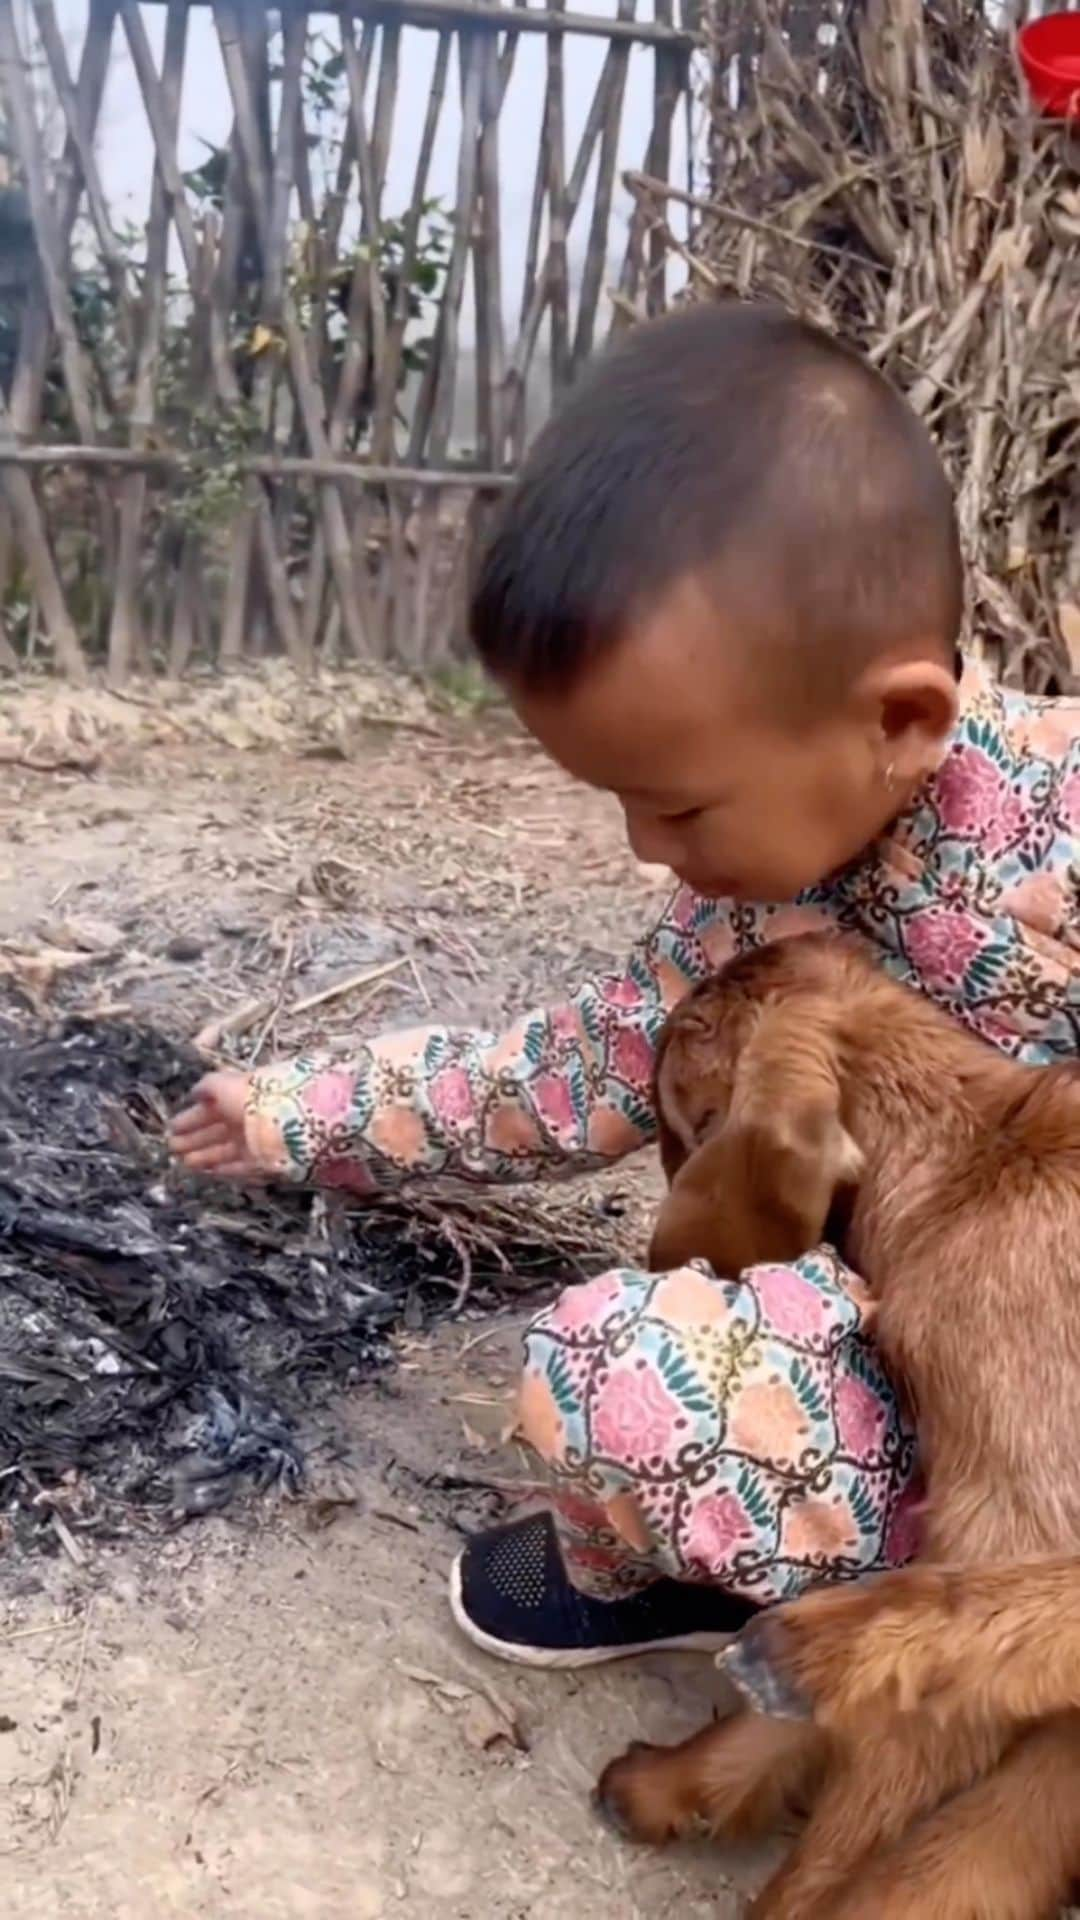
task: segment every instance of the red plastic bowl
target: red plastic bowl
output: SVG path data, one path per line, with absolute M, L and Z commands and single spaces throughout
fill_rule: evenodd
M 1080 121 L 1080 10 L 1052 14 L 1027 22 L 1017 36 L 1017 53 L 1034 105 L 1047 116 Z

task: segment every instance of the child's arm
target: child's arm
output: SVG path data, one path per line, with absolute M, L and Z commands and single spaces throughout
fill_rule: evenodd
M 307 1056 L 245 1076 L 213 1075 L 174 1132 L 176 1150 L 188 1164 L 239 1177 L 258 1172 L 361 1191 L 389 1188 L 410 1175 L 446 1173 L 484 1181 L 526 1180 L 544 1173 L 582 1171 L 631 1152 L 654 1136 L 650 1076 L 657 1037 L 665 1012 L 688 987 L 734 950 L 730 908 L 697 900 L 684 890 L 675 896 L 653 934 L 633 951 L 624 973 L 587 985 L 566 1005 L 522 1017 L 503 1036 L 437 1026 L 380 1036 L 338 1065 Z

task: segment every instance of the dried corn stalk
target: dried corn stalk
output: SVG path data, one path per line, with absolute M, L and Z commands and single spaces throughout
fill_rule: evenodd
M 1067 686 L 1080 599 L 1080 136 L 1031 119 L 1019 90 L 1010 41 L 973 0 L 843 0 L 815 7 L 719 0 L 713 19 L 718 39 L 713 99 L 715 200 L 700 202 L 692 255 L 697 278 L 713 292 L 777 298 L 856 341 L 907 393 L 943 448 L 957 488 L 963 537 L 971 567 L 973 641 L 1010 682 L 1038 690 Z

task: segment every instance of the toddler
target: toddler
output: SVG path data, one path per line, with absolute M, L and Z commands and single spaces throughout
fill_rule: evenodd
M 497 1035 L 437 1026 L 372 1038 L 339 1065 L 305 1057 L 255 1073 L 213 1073 L 175 1124 L 175 1149 L 188 1167 L 240 1178 L 272 1174 L 368 1194 L 423 1172 L 505 1183 L 600 1167 L 652 1139 L 651 1064 L 663 1015 L 696 981 L 744 948 L 823 923 L 864 939 L 890 971 L 932 997 L 990 1044 L 1035 1063 L 1076 1055 L 1080 1022 L 1074 833 L 1080 818 L 1080 706 L 1008 694 L 957 660 L 964 590 L 953 499 L 926 430 L 883 376 L 834 339 L 780 310 L 736 303 L 698 306 L 636 329 L 590 369 L 536 443 L 499 517 L 477 575 L 470 616 L 477 651 L 531 733 L 573 777 L 617 796 L 636 855 L 672 869 L 679 887 L 624 969 Z M 903 1563 L 917 1547 L 918 1481 L 912 1428 L 866 1336 L 867 1297 L 859 1278 L 825 1245 L 789 1266 L 758 1267 L 731 1283 L 692 1268 L 664 1274 L 625 1268 L 565 1291 L 527 1330 L 519 1431 L 551 1471 L 552 1510 L 477 1536 L 453 1567 L 450 1598 L 460 1627 L 489 1652 L 540 1666 L 579 1666 L 654 1647 L 717 1647 L 758 1606 L 792 1596 L 808 1583 Z

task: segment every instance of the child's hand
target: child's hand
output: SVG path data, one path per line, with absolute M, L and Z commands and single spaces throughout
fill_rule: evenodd
M 264 1178 L 269 1171 L 252 1156 L 247 1143 L 244 1116 L 250 1088 L 250 1076 L 238 1070 L 221 1070 L 208 1075 L 194 1088 L 189 1105 L 174 1119 L 170 1132 L 170 1148 L 186 1170 L 239 1180 Z

